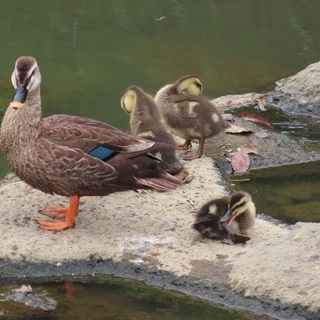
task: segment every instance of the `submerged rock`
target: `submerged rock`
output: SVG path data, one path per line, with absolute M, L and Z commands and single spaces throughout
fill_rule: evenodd
M 57 301 L 52 298 L 47 296 L 46 293 L 35 294 L 33 293 L 13 292 L 15 293 L 8 294 L 5 299 L 7 301 L 13 301 L 22 303 L 29 307 L 33 308 L 37 308 L 48 311 L 49 310 L 55 310 L 58 304 Z

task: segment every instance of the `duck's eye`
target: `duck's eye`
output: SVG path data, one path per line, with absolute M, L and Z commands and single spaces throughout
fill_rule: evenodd
M 30 82 L 32 75 L 30 77 L 25 80 L 25 85 L 28 86 Z

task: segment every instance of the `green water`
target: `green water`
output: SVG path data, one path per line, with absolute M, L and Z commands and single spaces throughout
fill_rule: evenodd
M 318 14 L 320 7 L 320 2 L 315 0 L 286 1 L 264 0 L 228 0 L 203 0 L 200 4 L 196 1 L 142 0 L 81 1 L 77 0 L 61 1 L 7 1 L 1 0 L 0 21 L 1 54 L 0 67 L 0 120 L 14 93 L 10 79 L 15 60 L 22 55 L 33 55 L 38 61 L 43 76 L 42 95 L 44 115 L 63 113 L 89 116 L 128 130 L 128 118 L 120 108 L 119 100 L 126 87 L 133 84 L 141 86 L 146 92 L 154 93 L 162 86 L 186 74 L 197 74 L 203 81 L 205 95 L 211 98 L 231 93 L 242 93 L 254 91 L 264 92 L 272 88 L 276 80 L 293 74 L 320 59 L 320 50 Z M 0 178 L 9 170 L 1 155 L 0 162 Z
M 108 280 L 102 283 L 90 283 L 72 282 L 32 284 L 32 294 L 36 299 L 29 298 L 29 301 L 36 301 L 37 305 L 36 308 L 26 305 L 27 303 L 12 301 L 14 299 L 0 299 L 0 314 L 3 312 L 7 320 L 16 319 L 58 319 L 62 320 L 66 319 L 115 320 L 145 320 L 149 319 L 160 320 L 234 320 L 265 320 L 271 318 L 226 309 L 198 300 L 189 298 L 180 294 L 174 294 L 158 289 L 151 288 L 145 285 L 129 281 L 112 280 Z M 2 286 L 1 292 L 5 292 L 14 288 L 19 288 L 20 285 Z
M 295 223 L 299 221 L 310 222 L 320 222 L 320 169 L 320 161 L 316 162 L 296 165 L 284 166 L 268 169 L 261 169 L 242 176 L 241 179 L 249 179 L 249 181 L 239 182 L 234 183 L 237 190 L 245 190 L 252 194 L 258 213 L 262 213 L 283 221 L 290 223 Z
M 44 1 L 0 0 L 0 37 L 1 41 L 0 80 L 0 121 L 14 93 L 10 79 L 16 59 L 22 55 L 32 55 L 37 59 L 43 76 L 42 93 L 43 115 L 62 113 L 87 116 L 107 122 L 123 129 L 128 129 L 128 118 L 121 109 L 119 102 L 122 94 L 129 85 L 139 85 L 146 91 L 153 94 L 162 86 L 186 74 L 197 74 L 204 82 L 204 94 L 211 98 L 233 93 L 264 92 L 273 88 L 275 81 L 298 72 L 309 64 L 320 60 L 319 21 L 320 2 L 316 0 L 205 0 L 201 1 L 153 0 L 92 0 Z M 107 302 L 115 295 L 112 313 L 118 311 L 111 319 L 144 319 L 145 314 L 152 314 L 151 319 L 212 319 L 214 313 L 214 319 L 247 319 L 245 315 L 236 315 L 231 312 L 201 305 L 200 310 L 193 301 L 183 304 L 172 298 L 158 302 L 136 298 L 136 294 L 123 297 L 124 290 L 117 289 L 119 293 L 99 286 L 79 284 L 76 288 L 76 294 L 81 300 L 64 301 L 62 310 L 53 315 L 53 319 L 67 319 L 64 312 L 71 314 L 81 307 L 81 311 L 97 309 L 102 313 L 109 313 L 111 309 L 104 309 L 104 290 L 108 291 Z M 319 179 L 314 177 L 305 183 L 288 175 L 287 189 L 283 181 L 265 182 L 264 178 L 254 179 L 261 182 L 250 189 L 256 196 L 260 211 L 271 214 L 279 208 L 278 196 L 286 200 L 289 222 L 302 218 L 291 217 L 292 209 L 303 202 L 310 201 L 316 210 L 319 206 L 317 189 Z M 0 179 L 10 170 L 0 153 Z M 292 199 L 287 195 L 297 193 L 300 197 Z M 269 203 L 259 202 L 261 198 L 269 198 Z M 319 218 L 316 212 L 317 218 L 308 217 L 312 222 Z M 53 293 L 59 289 L 52 284 Z M 294 190 L 289 189 L 293 184 L 297 184 Z
M 268 215 L 287 223 L 292 224 L 299 221 L 308 222 L 320 222 L 320 161 L 314 161 L 314 162 L 270 168 L 256 170 L 252 170 L 238 178 L 233 176 L 229 177 L 234 186 L 234 190 L 245 190 L 252 194 L 258 212 Z M 263 114 L 263 117 L 272 123 L 275 132 L 288 135 L 295 141 L 300 144 L 304 144 L 306 150 L 319 152 L 320 148 L 320 122 L 310 122 L 310 119 L 299 119 L 299 117 L 289 117 L 280 110 L 274 111 L 269 110 Z M 232 112 L 236 114 L 243 112 L 248 112 L 254 114 L 258 114 L 252 107 L 246 107 L 233 110 Z
M 207 0 L 200 3 L 193 1 L 143 0 L 83 1 L 14 1 L 2 2 L 0 17 L 1 57 L 0 70 L 0 104 L 3 113 L 14 93 L 10 80 L 15 60 L 21 55 L 34 55 L 38 61 L 43 75 L 42 93 L 44 114 L 67 113 L 91 116 L 121 127 L 128 128 L 128 120 L 119 107 L 119 100 L 126 87 L 133 84 L 142 86 L 146 91 L 153 93 L 161 86 L 185 74 L 198 74 L 204 82 L 205 95 L 212 97 L 233 93 L 270 90 L 276 80 L 291 75 L 320 58 L 320 51 L 318 14 L 320 7 L 319 1 L 262 1 L 249 0 L 239 1 Z

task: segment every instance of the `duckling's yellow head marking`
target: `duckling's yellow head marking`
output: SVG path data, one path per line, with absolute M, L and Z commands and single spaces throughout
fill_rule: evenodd
M 194 76 L 186 76 L 181 78 L 176 82 L 177 86 L 177 89 L 178 93 L 185 94 L 189 94 L 199 96 L 201 96 L 203 88 L 201 80 L 198 77 Z
M 255 208 L 251 198 L 250 194 L 249 194 L 245 192 L 237 192 L 231 197 L 230 202 L 228 206 L 228 210 L 226 214 L 220 219 L 220 222 L 226 222 L 228 226 L 229 225 L 240 215 L 245 212 L 250 208 L 254 208 L 254 216 L 255 214 Z
M 237 192 L 231 197 L 229 207 L 232 212 L 233 215 L 237 216 L 244 212 L 248 209 L 250 203 L 252 202 L 251 197 L 248 193 L 242 192 Z
M 129 114 L 131 114 L 133 111 L 135 107 L 137 98 L 137 94 L 132 90 L 129 90 L 122 96 L 121 101 L 121 106 L 124 111 Z

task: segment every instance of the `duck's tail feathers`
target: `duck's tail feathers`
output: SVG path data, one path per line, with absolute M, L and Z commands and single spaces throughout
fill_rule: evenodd
M 183 184 L 184 184 L 184 182 L 177 178 L 167 173 L 162 173 L 161 177 L 157 178 L 135 178 L 137 182 L 143 186 L 160 191 L 172 190 L 175 189 Z

